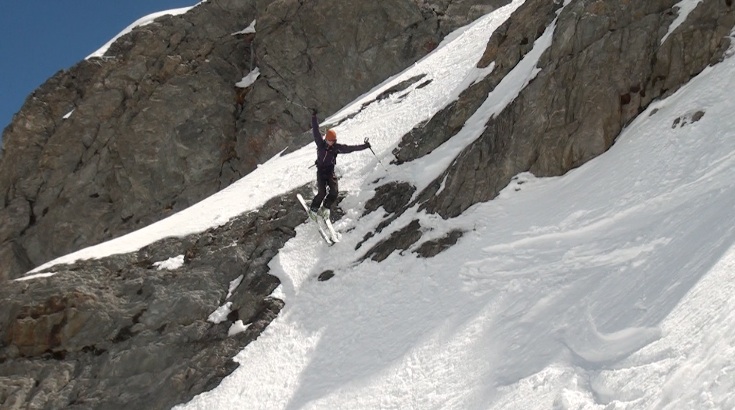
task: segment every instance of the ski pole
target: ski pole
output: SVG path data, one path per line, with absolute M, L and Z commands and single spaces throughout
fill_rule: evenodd
M 288 98 L 286 98 L 286 101 L 292 104 L 303 108 L 309 111 L 311 110 L 307 107 L 299 103 L 297 103 L 293 101 Z
M 375 152 L 370 145 L 367 146 L 374 155 L 376 159 L 386 172 L 388 171 L 387 169 Z M 367 137 L 363 141 L 367 144 L 369 144 L 369 140 Z

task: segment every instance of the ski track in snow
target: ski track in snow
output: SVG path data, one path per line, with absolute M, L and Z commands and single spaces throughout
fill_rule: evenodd
M 340 156 L 341 188 L 349 194 L 341 205 L 347 213 L 334 227 L 343 233 L 342 242 L 327 249 L 310 223 L 306 221 L 268 266 L 283 284 L 273 293 L 287 304 L 263 334 L 235 357 L 241 365 L 217 387 L 176 408 L 359 409 L 622 409 L 735 408 L 735 246 L 735 115 L 730 90 L 735 89 L 735 60 L 730 52 L 724 62 L 707 69 L 668 99 L 654 103 L 624 130 L 610 151 L 561 177 L 540 179 L 521 173 L 495 200 L 475 205 L 451 221 L 411 209 L 356 251 L 355 246 L 383 220 L 383 209 L 362 217 L 364 205 L 377 185 L 393 180 L 408 181 L 419 187 L 427 186 L 457 154 L 481 133 L 485 122 L 512 100 L 535 74 L 537 58 L 551 42 L 553 24 L 506 80 L 458 135 L 427 157 L 402 166 L 388 165 L 388 173 L 366 152 Z M 355 143 L 369 137 L 378 156 L 386 165 L 401 136 L 456 99 L 462 90 L 491 71 L 474 68 L 491 33 L 524 1 L 517 0 L 453 34 L 432 54 L 355 101 L 327 121 L 334 123 L 348 118 L 336 128 L 345 143 Z M 116 240 L 66 256 L 34 271 L 52 270 L 54 263 L 135 250 L 161 237 L 201 231 L 262 205 L 267 199 L 312 181 L 313 146 L 273 159 L 222 192 L 166 220 Z M 426 231 L 420 242 L 405 252 L 395 252 L 382 262 L 356 262 L 369 248 L 416 218 Z M 465 230 L 458 244 L 428 260 L 417 258 L 410 250 L 453 229 Z M 360 108 L 387 88 L 421 73 L 432 83 Z M 701 110 L 706 113 L 699 121 L 672 127 L 676 120 Z M 317 282 L 315 277 L 328 268 L 338 275 L 327 282 Z M 23 280 L 53 275 L 47 271 Z

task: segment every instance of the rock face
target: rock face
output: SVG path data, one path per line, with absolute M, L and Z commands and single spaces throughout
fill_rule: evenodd
M 130 232 L 201 200 L 250 172 L 254 167 L 286 148 L 294 149 L 310 142 L 300 133 L 308 127 L 308 106 L 329 114 L 431 51 L 446 33 L 480 15 L 508 2 L 504 0 L 473 2 L 467 0 L 441 1 L 389 0 L 378 2 L 309 1 L 211 0 L 182 15 L 158 18 L 155 23 L 137 28 L 113 44 L 104 57 L 86 60 L 57 74 L 33 93 L 3 135 L 3 151 L 0 158 L 0 281 L 17 276 L 35 266 L 66 253 Z M 234 85 L 257 67 L 261 75 L 251 87 L 239 88 Z M 237 34 L 256 20 L 256 34 Z
M 261 333 L 283 307 L 283 302 L 269 296 L 280 283 L 277 278 L 268 274 L 267 264 L 287 240 L 295 235 L 294 227 L 305 222 L 306 214 L 291 212 L 298 206 L 292 193 L 272 200 L 260 211 L 243 215 L 218 228 L 185 238 L 163 240 L 134 253 L 56 267 L 56 276 L 25 281 L 9 281 L 0 288 L 4 308 L 0 312 L 0 408 L 7 409 L 103 408 L 108 409 L 153 408 L 167 409 L 213 387 L 236 367 L 232 357 Z M 214 324 L 205 319 L 225 303 L 231 303 L 222 323 Z M 178 256 L 184 264 L 169 271 L 155 264 Z M 238 320 L 250 325 L 244 332 L 228 337 L 229 327 Z M 239 284 L 228 297 L 232 283 Z
M 446 171 L 407 207 L 420 203 L 427 211 L 447 217 L 457 216 L 473 204 L 493 199 L 518 173 L 529 171 L 538 176 L 557 176 L 581 165 L 609 149 L 624 126 L 645 109 L 653 100 L 671 94 L 710 64 L 716 63 L 730 45 L 730 34 L 735 24 L 735 7 L 730 0 L 702 2 L 675 31 L 662 41 L 677 13 L 675 0 L 657 0 L 645 2 L 574 0 L 559 13 L 551 46 L 540 58 L 538 75 L 501 113 L 490 120 L 481 136 L 463 151 Z M 505 76 L 532 48 L 534 43 L 557 16 L 562 3 L 542 0 L 527 0 L 516 12 L 490 39 L 479 68 L 495 64 L 493 73 L 464 92 L 456 102 L 435 115 L 430 121 L 407 134 L 394 152 L 397 163 L 407 162 L 427 154 L 457 133 Z M 405 239 L 392 238 L 370 250 L 367 255 L 405 249 Z
M 541 71 L 536 78 L 503 113 L 491 121 L 482 137 L 462 153 L 456 165 L 447 171 L 449 189 L 427 202 L 426 207 L 446 216 L 458 215 L 474 203 L 491 199 L 519 172 L 529 171 L 538 176 L 559 176 L 606 151 L 626 124 L 641 112 L 655 99 L 672 93 L 709 65 L 716 62 L 730 44 L 728 36 L 735 22 L 735 8 L 724 1 L 709 2 L 694 10 L 685 23 L 662 44 L 659 43 L 676 15 L 671 8 L 677 1 L 620 2 L 578 1 L 568 6 L 560 15 L 551 48 L 543 55 L 539 64 Z M 541 33 L 532 26 L 525 34 L 529 40 Z M 492 44 L 487 54 L 494 53 Z M 500 44 L 498 48 L 511 49 Z M 484 164 L 479 170 L 476 164 Z

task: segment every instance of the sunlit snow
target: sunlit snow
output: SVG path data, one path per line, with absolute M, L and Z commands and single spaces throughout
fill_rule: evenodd
M 226 320 L 227 316 L 231 313 L 231 308 L 232 302 L 227 302 L 214 311 L 208 318 L 207 320 L 211 322 L 216 324 L 220 323 L 225 320 Z
M 180 268 L 184 263 L 184 255 L 179 255 L 168 259 L 164 261 L 155 262 L 153 265 L 155 267 L 159 270 L 174 270 Z
M 256 25 L 256 20 L 253 20 L 250 24 L 249 26 L 242 30 L 231 34 L 234 36 L 234 35 L 245 34 L 252 34 L 256 33 L 255 27 Z

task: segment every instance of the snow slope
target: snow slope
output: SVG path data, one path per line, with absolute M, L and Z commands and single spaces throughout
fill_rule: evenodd
M 551 40 L 551 29 L 536 42 L 534 51 L 509 74 L 504 93 L 493 93 L 463 131 L 429 156 L 402 166 L 382 167 L 368 151 L 340 156 L 341 188 L 349 193 L 342 205 L 347 214 L 334 226 L 343 233 L 342 243 L 327 248 L 311 224 L 302 225 L 269 266 L 283 283 L 274 295 L 286 300 L 285 308 L 261 336 L 234 359 L 242 365 L 214 389 L 177 408 L 186 409 L 683 409 L 735 409 L 735 115 L 735 102 L 730 95 L 735 86 L 735 60 L 730 52 L 726 61 L 709 68 L 668 99 L 654 103 L 621 133 L 615 145 L 605 154 L 561 177 L 540 179 L 522 173 L 493 201 L 475 205 L 457 218 L 447 220 L 412 209 L 356 252 L 355 245 L 383 219 L 380 211 L 360 218 L 365 203 L 378 185 L 395 178 L 424 186 L 482 131 L 483 121 L 518 92 L 534 74 L 535 60 Z M 337 128 L 342 142 L 355 143 L 368 136 L 384 165 L 403 134 L 454 100 L 464 88 L 488 72 L 474 68 L 489 35 L 523 0 L 518 0 L 461 30 L 425 59 L 354 102 L 329 120 L 334 123 L 358 112 L 361 105 L 398 82 L 422 73 L 433 80 L 429 85 L 371 104 Z M 67 256 L 36 270 L 47 276 L 55 263 L 137 249 L 171 231 L 179 236 L 225 222 L 230 217 L 262 205 L 267 199 L 312 180 L 313 147 L 273 159 L 222 192 L 170 218 L 122 238 Z M 458 228 L 467 231 L 457 244 L 432 259 L 419 259 L 412 252 L 395 253 L 383 262 L 356 262 L 365 250 L 415 218 L 428 228 L 422 241 Z M 323 283 L 314 278 L 328 268 L 337 276 Z

